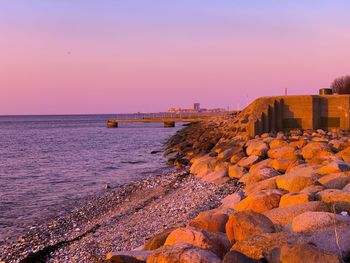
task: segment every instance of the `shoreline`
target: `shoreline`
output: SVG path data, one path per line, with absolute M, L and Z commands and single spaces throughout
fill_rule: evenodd
M 168 228 L 184 225 L 202 211 L 214 208 L 219 205 L 221 199 L 237 190 L 235 185 L 218 186 L 206 183 L 191 175 L 185 169 L 178 171 L 174 170 L 158 175 L 154 175 L 129 184 L 123 185 L 102 194 L 89 197 L 82 206 L 78 206 L 74 210 L 56 218 L 51 219 L 46 223 L 29 230 L 28 234 L 24 236 L 17 242 L 6 244 L 0 247 L 1 260 L 5 262 L 53 262 L 58 259 L 62 262 L 97 262 L 103 260 L 108 252 L 118 250 L 131 250 L 141 245 L 155 233 Z M 157 217 L 150 221 L 150 215 L 141 218 L 147 222 L 137 226 L 142 229 L 137 232 L 137 237 L 125 236 L 127 223 L 117 231 L 118 222 L 125 221 L 146 211 L 157 211 Z M 116 242 L 111 242 L 109 246 L 96 248 L 96 243 L 103 243 L 107 236 L 111 240 L 119 236 L 120 240 Z M 185 206 L 172 196 L 186 198 L 187 202 Z M 203 192 L 195 198 L 191 195 L 199 189 Z M 131 222 L 130 235 L 134 230 L 137 222 Z M 86 242 L 90 239 L 94 240 L 94 245 Z M 159 225 L 154 224 L 158 221 Z

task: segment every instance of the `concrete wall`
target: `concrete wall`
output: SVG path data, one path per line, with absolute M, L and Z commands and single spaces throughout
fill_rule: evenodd
M 249 106 L 254 116 L 250 121 L 249 130 L 250 135 L 253 136 L 266 132 L 296 129 L 316 129 L 320 128 L 324 129 L 337 128 L 348 130 L 350 127 L 349 115 L 350 105 L 350 95 L 329 95 L 325 96 L 313 95 L 309 96 L 291 96 L 271 97 L 259 98 Z

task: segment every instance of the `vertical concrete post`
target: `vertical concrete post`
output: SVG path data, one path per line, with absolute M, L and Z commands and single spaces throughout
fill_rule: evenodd
M 109 120 L 108 122 L 107 120 L 106 126 L 107 124 L 107 128 L 118 128 L 118 122 Z
M 167 128 L 175 127 L 175 122 L 169 121 L 168 122 L 164 122 L 164 127 Z

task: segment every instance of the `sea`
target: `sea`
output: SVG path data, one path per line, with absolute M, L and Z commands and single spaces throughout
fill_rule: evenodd
M 77 202 L 87 196 L 98 194 L 103 191 L 106 184 L 113 187 L 135 181 L 157 173 L 161 174 L 167 167 L 165 160 L 162 155 L 163 143 L 178 130 L 182 128 L 182 124 L 176 124 L 176 128 L 164 128 L 162 123 L 119 123 L 119 128 L 111 129 L 106 128 L 106 120 L 117 118 L 140 118 L 138 114 L 133 115 L 91 115 L 49 116 L 0 116 L 0 241 L 8 238 L 15 239 L 27 232 L 29 226 L 42 223 L 46 220 L 60 215 L 73 209 Z

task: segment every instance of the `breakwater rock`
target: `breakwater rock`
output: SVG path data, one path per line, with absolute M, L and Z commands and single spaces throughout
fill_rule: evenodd
M 327 131 L 295 130 L 288 132 L 266 133 L 251 139 L 247 134 L 244 125 L 249 117 L 243 112 L 236 119 L 229 116 L 191 125 L 180 131 L 167 142 L 166 154 L 169 158 L 169 162 L 179 167 L 188 165 L 191 173 L 207 183 L 223 185 L 235 182 L 244 190 L 229 195 L 221 201 L 221 205 L 213 209 L 201 212 L 185 226 L 176 228 L 153 237 L 157 246 L 147 249 L 147 255 L 139 262 L 282 262 L 286 263 L 299 262 L 349 262 L 350 246 L 350 132 L 338 130 Z M 130 261 L 118 261 L 120 257 L 115 253 L 113 257 L 109 257 L 109 262 L 132 262 Z

